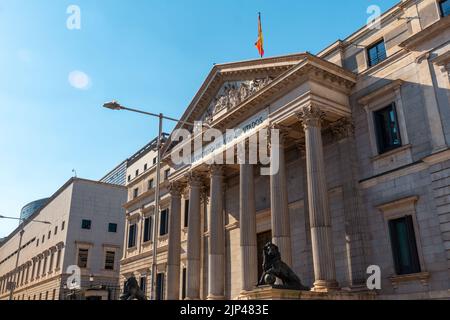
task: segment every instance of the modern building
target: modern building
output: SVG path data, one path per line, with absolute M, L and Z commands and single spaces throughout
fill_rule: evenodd
M 128 169 L 128 195 L 124 254 L 121 264 L 121 281 L 134 274 L 145 288 L 149 288 L 153 245 L 157 246 L 156 299 L 215 299 L 290 298 L 289 294 L 256 287 L 260 271 L 262 246 L 271 239 L 279 248 L 283 259 L 312 291 L 304 294 L 303 298 L 323 298 L 450 299 L 450 108 L 449 97 L 450 29 L 449 0 L 403 0 L 382 15 L 379 29 L 366 25 L 344 40 L 338 40 L 316 55 L 305 53 L 215 65 L 182 116 L 183 121 L 205 120 L 216 129 L 248 128 L 245 138 L 264 128 L 278 128 L 281 132 L 280 144 L 272 145 L 271 156 L 279 152 L 279 170 L 272 176 L 261 175 L 259 165 L 207 165 L 202 154 L 190 165 L 173 165 L 170 155 L 174 147 L 173 141 L 167 141 L 162 166 L 159 237 L 156 244 L 152 243 L 152 224 L 154 220 L 155 166 L 150 166 L 154 151 L 148 153 Z M 368 266 L 378 266 L 381 271 L 381 289 L 367 293 Z M 190 128 L 180 122 L 177 128 Z M 230 147 L 238 141 L 227 141 Z
M 0 300 L 9 300 L 11 283 L 15 284 L 12 297 L 17 300 L 97 299 L 117 299 L 119 295 L 119 261 L 122 255 L 122 243 L 124 235 L 124 211 L 122 206 L 126 199 L 126 187 L 76 178 L 71 178 L 48 200 L 46 204 L 9 235 L 0 247 Z M 22 244 L 19 252 L 19 243 Z M 78 286 L 72 287 L 75 282 Z M 46 224 L 37 221 L 48 222 Z M 16 265 L 18 253 L 19 259 Z
M 104 183 L 120 185 L 125 186 L 126 184 L 126 174 L 128 159 L 120 163 L 119 165 L 109 172 L 102 178 L 99 181 Z
M 31 216 L 37 211 L 39 210 L 48 202 L 49 198 L 46 198 L 38 200 L 32 202 L 28 204 L 23 207 L 20 213 L 20 221 L 23 221 L 27 219 Z

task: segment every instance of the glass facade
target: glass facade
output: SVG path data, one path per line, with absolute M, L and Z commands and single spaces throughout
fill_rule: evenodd
M 37 200 L 30 203 L 23 207 L 21 211 L 20 216 L 22 222 L 27 219 L 40 209 L 48 202 L 49 198 L 45 198 L 43 199 Z

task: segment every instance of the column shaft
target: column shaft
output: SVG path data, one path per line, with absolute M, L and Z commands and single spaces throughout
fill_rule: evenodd
M 284 148 L 285 133 L 279 131 L 278 141 L 271 141 L 271 163 L 273 166 L 276 161 L 278 162 L 278 171 L 270 176 L 271 211 L 272 237 L 273 243 L 278 246 L 281 254 L 282 260 L 290 266 L 292 266 L 291 239 L 290 236 L 290 223 L 287 188 L 286 177 L 286 170 Z M 280 128 L 275 126 L 271 130 L 280 130 Z M 272 138 L 277 136 L 272 134 Z
M 257 283 L 258 279 L 257 256 L 256 218 L 255 203 L 254 184 L 253 165 L 247 164 L 240 164 L 240 235 L 241 257 L 241 263 L 242 291 L 251 291 Z
M 201 192 L 202 184 L 200 178 L 191 174 L 189 184 L 189 207 L 188 224 L 187 247 L 187 280 L 186 299 L 191 300 L 196 300 L 200 299 L 200 281 L 201 233 Z
M 208 222 L 209 224 L 208 267 L 208 299 L 224 299 L 225 291 L 225 260 L 224 225 L 223 200 L 223 168 L 219 166 L 212 166 L 210 174 L 210 213 Z
M 336 281 L 334 253 L 330 212 L 329 208 L 327 182 L 326 182 L 321 129 L 321 119 L 324 115 L 317 107 L 310 106 L 303 109 L 299 115 L 304 127 L 305 133 L 306 154 L 307 164 L 308 198 L 310 219 L 313 259 L 315 278 L 314 287 L 313 291 L 327 291 L 335 289 L 339 286 Z
M 167 267 L 167 281 L 166 300 L 178 300 L 180 296 L 180 265 L 181 243 L 181 186 L 177 184 L 173 183 L 170 186 L 170 190 L 171 202 L 169 224 L 168 258 Z

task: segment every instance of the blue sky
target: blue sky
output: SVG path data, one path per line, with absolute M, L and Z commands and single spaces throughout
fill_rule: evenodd
M 131 1 L 105 0 L 0 0 L 0 215 L 18 216 L 23 205 L 39 198 L 50 196 L 71 176 L 74 167 L 81 178 L 98 179 L 157 135 L 157 120 L 134 114 L 110 111 L 100 107 L 104 101 L 115 99 L 126 105 L 179 117 L 189 103 L 214 63 L 218 63 L 257 58 L 258 54 L 254 46 L 257 35 L 257 11 L 262 13 L 266 57 L 305 51 L 316 53 L 339 38 L 344 38 L 364 25 L 368 17 L 367 6 L 374 4 L 379 5 L 383 11 L 394 5 L 398 0 L 295 1 L 241 0 L 216 1 L 210 0 L 135 0 Z M 67 6 L 74 4 L 81 8 L 81 30 L 70 30 L 66 28 Z M 16 222 L 4 220 L 0 224 L 0 237 L 5 236 L 17 226 Z M 89 80 L 87 87 L 80 89 L 69 84 L 69 75 L 76 70 L 89 78 L 75 77 L 75 84 L 82 86 L 84 80 Z

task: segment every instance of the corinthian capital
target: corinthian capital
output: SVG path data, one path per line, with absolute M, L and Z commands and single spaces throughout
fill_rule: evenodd
M 225 166 L 221 165 L 214 164 L 209 166 L 209 171 L 210 177 L 216 176 L 220 176 L 220 177 L 224 175 L 224 167 Z
M 201 175 L 195 172 L 189 172 L 186 176 L 188 183 L 190 187 L 202 187 L 203 185 L 203 179 Z
M 181 194 L 184 188 L 183 184 L 182 184 L 179 182 L 171 182 L 169 186 L 169 191 L 171 196 L 174 197 L 181 197 Z
M 330 128 L 335 138 L 339 141 L 349 137 L 353 135 L 354 133 L 354 126 L 351 120 L 347 118 L 341 118 L 335 122 L 330 125 Z
M 310 105 L 305 107 L 300 110 L 296 115 L 302 124 L 304 128 L 305 129 L 311 126 L 316 127 L 320 127 L 323 120 L 325 116 L 325 113 L 318 107 L 312 104 Z

